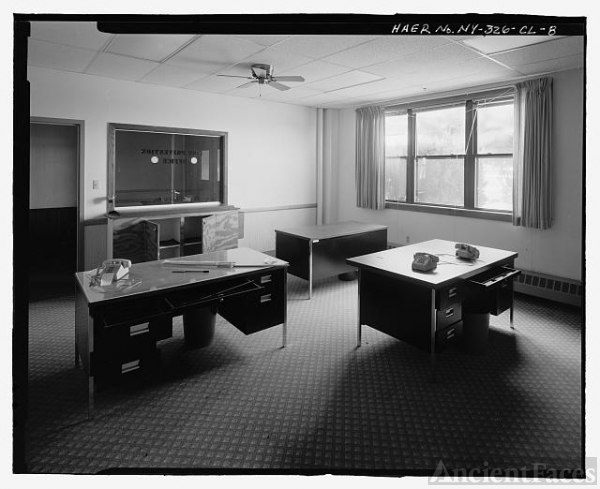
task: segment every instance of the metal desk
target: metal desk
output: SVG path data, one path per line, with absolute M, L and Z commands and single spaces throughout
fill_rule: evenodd
M 353 258 L 346 261 L 359 269 L 359 304 L 357 328 L 357 345 L 361 346 L 361 327 L 366 325 L 430 352 L 432 377 L 434 376 L 436 352 L 459 332 L 462 326 L 463 304 L 468 300 L 496 301 L 500 298 L 502 303 L 510 309 L 511 328 L 513 323 L 512 280 L 519 272 L 511 268 L 518 253 L 479 246 L 480 256 L 476 261 L 461 260 L 455 256 L 455 243 L 438 239 Z M 425 252 L 439 256 L 439 263 L 434 271 L 424 273 L 412 270 L 413 255 L 417 252 Z M 477 285 L 476 281 L 489 275 L 501 278 L 488 280 L 489 285 Z M 496 307 L 494 313 L 500 313 L 504 308 Z
M 355 267 L 348 265 L 345 259 L 387 249 L 387 227 L 381 225 L 356 222 L 351 221 L 333 224 L 306 226 L 284 229 L 276 229 L 276 256 L 290 263 L 289 274 L 308 280 L 309 290 L 309 300 L 312 296 L 313 281 L 337 275 L 356 272 Z
M 132 374 L 137 371 L 152 370 L 156 352 L 156 342 L 172 336 L 172 318 L 207 307 L 216 308 L 219 314 L 245 334 L 252 334 L 277 325 L 283 325 L 283 347 L 286 343 L 287 288 L 287 263 L 247 248 L 232 249 L 185 257 L 185 261 L 227 261 L 236 263 L 236 268 L 208 268 L 208 272 L 173 273 L 175 265 L 167 265 L 162 260 L 133 264 L 125 280 L 103 287 L 90 283 L 95 271 L 76 273 L 75 363 L 78 367 L 80 358 L 88 378 L 88 414 L 92 411 L 94 403 L 95 377 L 111 373 L 117 376 Z

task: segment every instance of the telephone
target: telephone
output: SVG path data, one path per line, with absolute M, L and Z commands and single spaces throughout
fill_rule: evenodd
M 418 252 L 414 254 L 414 259 L 412 265 L 412 269 L 416 271 L 425 272 L 431 271 L 437 268 L 437 264 L 439 260 L 438 256 L 427 253 L 422 252 Z
M 456 251 L 456 257 L 471 260 L 476 260 L 479 256 L 479 250 L 475 247 L 468 244 L 462 243 L 458 243 L 455 245 Z
M 123 277 L 129 273 L 129 269 L 131 266 L 131 261 L 127 259 L 113 259 L 104 261 L 101 268 L 98 271 L 97 275 L 99 278 L 101 287 L 109 285 Z

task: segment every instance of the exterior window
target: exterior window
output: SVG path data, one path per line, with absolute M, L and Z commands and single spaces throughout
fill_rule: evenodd
M 476 208 L 512 211 L 513 159 L 513 103 L 503 103 L 478 106 L 476 111 L 477 133 L 477 151 L 475 157 L 476 191 L 475 204 Z
M 385 181 L 385 192 L 386 200 L 401 202 L 405 202 L 407 194 L 406 178 L 407 174 L 407 161 L 408 151 L 407 147 L 408 139 L 408 118 L 407 114 L 393 114 L 386 116 L 385 125 L 385 172 L 386 176 Z
M 462 206 L 464 202 L 464 177 L 465 111 L 463 107 L 456 107 L 420 112 L 415 115 L 416 141 L 416 173 L 415 202 L 456 206 Z
M 497 98 L 456 100 L 450 104 L 412 107 L 390 108 L 386 115 L 385 159 L 386 163 L 386 201 L 389 207 L 400 207 L 404 204 L 416 205 L 432 212 L 439 212 L 444 208 L 508 215 L 512 210 L 513 164 L 513 98 L 505 96 Z

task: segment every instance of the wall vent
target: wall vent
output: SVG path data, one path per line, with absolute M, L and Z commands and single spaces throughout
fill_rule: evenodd
M 581 282 L 573 280 L 556 277 L 528 271 L 522 270 L 522 273 L 514 280 L 514 291 L 522 293 L 581 307 L 582 303 L 583 289 Z

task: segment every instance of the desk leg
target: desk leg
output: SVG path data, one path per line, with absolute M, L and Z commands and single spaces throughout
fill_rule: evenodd
M 287 325 L 285 321 L 284 321 L 282 325 L 282 337 L 283 335 L 282 343 L 282 347 L 284 348 L 286 347 L 287 331 Z
M 308 277 L 309 286 L 309 290 L 308 299 L 310 300 L 312 297 L 313 275 L 313 244 L 312 240 L 308 240 L 309 252 L 309 268 L 308 272 L 309 278 Z
M 78 369 L 79 367 L 79 351 L 77 341 L 77 337 L 76 336 L 75 342 L 75 368 Z M 77 331 L 75 334 L 75 336 L 77 335 Z
M 514 326 L 514 305 L 511 305 L 509 315 L 510 313 L 510 327 L 511 329 L 515 329 Z
M 359 268 L 358 273 L 358 295 L 357 318 L 357 347 L 361 347 L 361 341 L 362 331 L 361 324 L 360 303 L 361 281 L 361 272 Z
M 435 376 L 436 346 L 436 324 L 437 318 L 436 309 L 435 305 L 436 293 L 435 289 L 431 289 L 431 316 L 430 349 L 431 374 L 433 383 L 436 379 Z
M 88 379 L 88 419 L 91 419 L 93 417 L 94 403 L 94 395 L 95 385 L 94 378 L 95 377 L 91 376 Z

